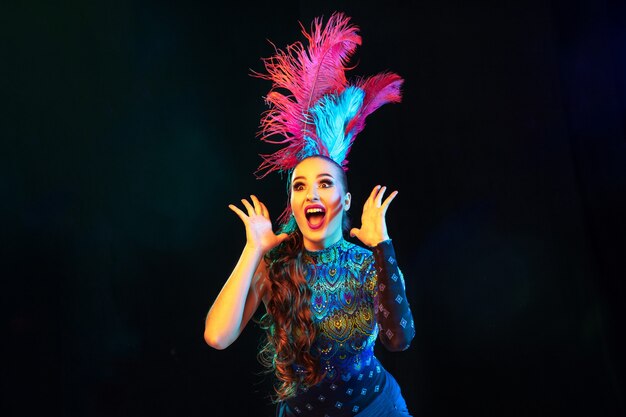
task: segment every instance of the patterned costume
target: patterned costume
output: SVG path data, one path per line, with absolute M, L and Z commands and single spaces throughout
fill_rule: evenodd
M 318 334 L 311 351 L 320 358 L 320 364 L 327 372 L 324 380 L 316 386 L 301 389 L 296 396 L 285 401 L 279 408 L 279 413 L 284 416 L 353 416 L 363 410 L 376 399 L 387 383 L 395 383 L 375 357 L 373 349 L 377 336 L 388 350 L 398 351 L 407 348 L 415 333 L 413 319 L 405 292 L 404 278 L 398 266 L 391 240 L 380 243 L 373 252 L 343 240 L 320 251 L 312 252 L 306 250 L 307 270 L 307 284 L 312 292 L 311 309 Z

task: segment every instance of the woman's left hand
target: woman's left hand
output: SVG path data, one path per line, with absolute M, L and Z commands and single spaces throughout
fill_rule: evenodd
M 355 236 L 364 244 L 370 247 L 374 247 L 381 242 L 389 239 L 385 220 L 385 216 L 387 209 L 391 202 L 397 195 L 399 191 L 394 191 L 381 203 L 384 194 L 386 190 L 386 186 L 382 187 L 378 185 L 372 191 L 364 205 L 363 212 L 361 219 L 362 223 L 361 228 L 352 228 L 350 232 L 351 237 Z

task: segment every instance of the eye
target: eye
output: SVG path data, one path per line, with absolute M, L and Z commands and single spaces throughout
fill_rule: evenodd
M 295 182 L 292 187 L 294 191 L 300 191 L 304 189 L 304 184 L 301 182 Z
M 328 188 L 333 186 L 334 185 L 332 181 L 328 179 L 324 179 L 320 181 L 320 188 Z

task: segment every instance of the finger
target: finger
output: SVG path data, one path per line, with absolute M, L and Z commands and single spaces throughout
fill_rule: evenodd
M 350 231 L 350 237 L 354 237 L 356 236 L 358 238 L 360 231 L 360 229 L 356 228 L 352 228 Z
M 258 199 L 255 195 L 252 195 L 250 196 L 254 206 L 255 212 L 255 213 L 260 214 L 262 214 L 262 211 L 259 200 Z
M 380 188 L 380 185 L 376 185 L 373 189 L 370 195 L 366 201 L 364 208 L 368 208 L 372 203 L 375 199 L 377 193 Z
M 393 193 L 388 196 L 384 202 L 381 207 L 383 211 L 383 213 L 385 213 L 392 200 L 397 196 L 398 192 L 399 191 L 394 191 Z
M 376 193 L 377 195 L 379 188 L 380 190 L 380 185 L 376 185 L 371 192 L 369 198 L 373 200 L 376 196 Z
M 231 204 L 227 206 L 244 222 L 245 223 L 246 223 L 248 218 L 244 212 L 237 207 Z
M 264 204 L 265 203 L 260 202 L 261 208 L 261 212 L 264 217 L 269 220 L 270 219 L 268 210 Z
M 241 199 L 241 200 L 243 204 L 246 208 L 250 217 L 254 216 L 256 214 L 254 209 L 246 199 Z
M 290 236 L 286 233 L 282 233 L 278 235 L 277 236 L 277 237 L 280 243 L 281 243 L 289 237 Z
M 382 198 L 386 190 L 386 186 L 383 186 L 379 191 L 379 192 L 376 197 L 375 204 L 376 202 L 376 207 L 380 207 Z

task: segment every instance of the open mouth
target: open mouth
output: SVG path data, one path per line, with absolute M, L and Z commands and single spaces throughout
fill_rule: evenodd
M 309 207 L 305 210 L 305 214 L 307 221 L 308 225 L 312 230 L 319 229 L 323 225 L 326 212 L 324 208 L 320 206 L 313 206 Z

